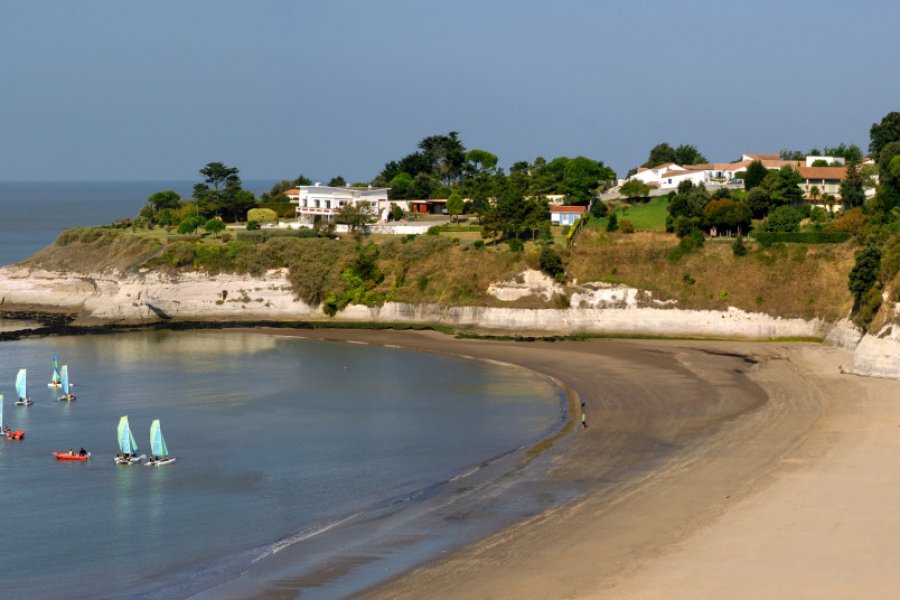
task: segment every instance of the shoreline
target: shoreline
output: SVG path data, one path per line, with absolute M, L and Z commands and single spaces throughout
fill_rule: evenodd
M 558 380 L 568 384 L 605 418 L 599 423 L 590 417 L 588 431 L 566 437 L 566 449 L 549 470 L 554 485 L 577 481 L 585 484 L 579 499 L 539 513 L 443 556 L 402 572 L 360 594 L 365 598 L 419 598 L 441 589 L 441 597 L 532 598 L 687 598 L 807 596 L 810 585 L 818 591 L 813 597 L 849 597 L 847 590 L 865 589 L 873 596 L 895 594 L 900 588 L 884 558 L 900 552 L 900 523 L 891 517 L 900 493 L 884 475 L 900 470 L 900 444 L 896 430 L 900 417 L 900 381 L 847 375 L 839 371 L 850 352 L 814 344 L 732 341 L 592 339 L 584 341 L 537 341 L 525 344 L 508 341 L 455 339 L 438 332 L 355 329 L 288 329 L 274 326 L 269 333 L 370 344 L 498 360 L 547 374 L 559 367 Z M 298 582 L 289 578 L 271 581 L 275 586 L 240 597 L 289 598 Z M 818 508 L 803 520 L 807 529 L 797 529 L 789 519 L 799 499 Z M 874 572 L 852 555 L 861 542 L 871 549 L 862 555 L 880 567 Z M 771 560 L 746 539 L 768 541 Z M 863 529 L 871 512 L 883 515 L 876 529 Z M 732 578 L 712 576 L 706 565 L 714 562 Z M 846 545 L 828 553 L 833 536 Z M 879 422 L 880 410 L 889 416 L 889 426 Z M 779 575 L 771 580 L 758 576 L 771 570 Z M 839 498 L 840 508 L 829 506 L 828 497 Z M 654 367 L 654 377 L 644 377 L 648 365 Z M 855 565 L 856 572 L 840 568 L 844 563 Z M 886 443 L 899 452 L 884 453 Z M 731 586 L 740 580 L 741 595 Z M 861 501 L 859 488 L 870 493 Z M 810 542 L 807 530 L 818 533 Z
M 402 572 L 362 593 L 362 597 L 424 597 L 441 588 L 443 597 L 493 597 L 500 587 L 490 575 L 488 587 L 453 591 L 459 584 L 457 559 L 468 563 L 486 547 L 496 547 L 497 540 L 516 539 L 535 528 L 543 529 L 545 523 L 598 502 L 615 506 L 658 474 L 671 471 L 673 463 L 695 460 L 696 453 L 705 450 L 747 414 L 753 414 L 768 405 L 763 388 L 747 379 L 747 373 L 759 367 L 751 355 L 768 352 L 757 343 L 747 343 L 736 349 L 734 343 L 713 342 L 597 340 L 581 342 L 535 342 L 529 345 L 506 341 L 460 340 L 432 332 L 338 330 L 296 331 L 296 336 L 339 341 L 350 341 L 507 362 L 547 374 L 560 365 L 566 372 L 552 375 L 567 384 L 586 401 L 588 414 L 605 414 L 601 423 L 589 420 L 587 430 L 576 429 L 554 454 L 546 471 L 535 476 L 543 481 L 541 490 L 579 488 L 578 498 L 533 514 L 448 554 Z M 280 565 L 280 576 L 258 581 L 238 592 L 209 593 L 202 597 L 252 597 L 275 598 L 307 593 L 313 581 L 289 577 L 290 566 Z M 631 410 L 618 400 L 607 398 L 595 387 L 599 376 L 614 390 L 644 393 L 646 397 L 636 399 L 640 407 Z M 531 584 L 520 587 L 502 586 L 509 591 L 496 597 L 546 597 L 569 596 L 555 587 L 548 595 L 531 595 Z M 698 394 L 716 395 L 715 386 L 721 383 L 737 387 L 729 397 L 713 403 L 695 400 Z M 633 360 L 658 371 L 656 381 L 639 381 L 635 389 Z M 544 546 L 555 547 L 554 540 L 543 539 L 525 544 L 532 551 Z M 602 371 L 584 376 L 584 366 L 604 362 Z M 585 465 L 585 451 L 608 460 Z M 432 571 L 447 570 L 447 581 L 432 581 Z M 671 397 L 671 385 L 686 386 L 686 393 Z M 287 330 L 277 329 L 271 331 L 285 336 Z M 793 448 L 795 441 L 791 436 L 786 445 Z M 808 419 L 807 411 L 799 410 L 800 416 Z M 712 383 L 701 378 L 720 378 Z

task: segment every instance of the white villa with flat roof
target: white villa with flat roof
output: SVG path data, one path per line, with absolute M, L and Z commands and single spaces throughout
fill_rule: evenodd
M 356 187 L 334 187 L 317 184 L 310 186 L 299 186 L 284 192 L 291 202 L 297 204 L 296 211 L 298 219 L 303 224 L 311 224 L 318 218 L 327 222 L 332 222 L 343 206 L 350 205 L 357 205 L 362 202 L 368 202 L 371 208 L 372 214 L 380 221 L 385 220 L 387 213 L 390 209 L 390 203 L 388 199 L 388 192 L 390 188 Z

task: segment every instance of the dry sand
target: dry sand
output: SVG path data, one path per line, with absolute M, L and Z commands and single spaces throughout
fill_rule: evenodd
M 354 340 L 507 361 L 550 374 L 569 384 L 585 401 L 589 428 L 575 432 L 563 443 L 548 476 L 564 484 L 580 483 L 589 491 L 582 499 L 523 522 L 366 592 L 366 598 L 813 598 L 900 597 L 900 514 L 900 485 L 893 481 L 900 469 L 900 382 L 856 377 L 838 373 L 847 352 L 812 344 L 611 340 L 524 343 L 456 340 L 433 332 L 327 331 L 296 332 L 307 337 Z

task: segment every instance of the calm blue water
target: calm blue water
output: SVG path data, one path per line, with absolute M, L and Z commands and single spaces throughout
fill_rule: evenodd
M 0 537 L 0 581 L 19 598 L 90 598 L 132 596 L 158 591 L 180 597 L 228 577 L 282 540 L 369 507 L 381 500 L 401 497 L 546 433 L 559 419 L 559 391 L 546 380 L 520 369 L 400 350 L 235 332 L 145 332 L 112 335 L 53 338 L 0 343 L 0 393 L 6 394 L 4 421 L 27 432 L 24 442 L 0 441 Z M 159 418 L 176 465 L 160 468 L 114 466 L 116 424 L 127 413 L 142 451 L 147 449 L 151 419 Z M 79 398 L 72 404 L 57 401 L 47 385 L 53 351 L 67 364 Z M 32 407 L 14 407 L 14 376 L 19 367 L 28 367 Z M 95 454 L 87 464 L 58 462 L 49 453 L 84 446 Z
M 63 229 L 79 226 L 92 226 L 108 224 L 119 219 L 136 216 L 151 194 L 157 191 L 172 189 L 188 199 L 195 181 L 154 181 L 145 182 L 0 182 L 0 265 L 10 264 L 24 259 L 51 243 Z M 271 188 L 272 181 L 244 181 L 244 187 L 258 194 Z

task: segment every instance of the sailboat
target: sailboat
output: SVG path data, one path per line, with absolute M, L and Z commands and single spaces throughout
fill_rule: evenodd
M 63 365 L 60 372 L 60 379 L 63 395 L 59 396 L 57 400 L 64 401 L 72 401 L 76 399 L 76 395 L 70 392 L 70 386 L 68 378 L 68 370 L 67 365 Z
M 162 434 L 159 419 L 157 419 L 152 422 L 150 430 L 150 434 L 151 452 L 150 457 L 146 464 L 148 466 L 162 466 L 174 463 L 176 461 L 175 457 L 170 457 L 168 451 L 165 440 Z
M 127 416 L 122 416 L 117 429 L 119 452 L 115 458 L 115 463 L 128 465 L 140 463 L 146 456 L 137 454 L 138 447 L 129 425 Z
M 23 439 L 25 431 L 21 430 L 17 430 L 13 431 L 3 425 L 3 396 L 4 395 L 0 394 L 0 431 L 5 435 L 8 440 L 19 440 Z
M 52 370 L 52 379 L 50 383 L 48 383 L 48 387 L 55 388 L 60 387 L 61 383 L 61 378 L 58 361 L 58 355 L 54 353 L 51 360 Z
M 34 402 L 27 396 L 26 373 L 26 369 L 22 368 L 18 372 L 16 379 L 16 387 L 18 398 L 16 405 L 23 406 L 31 405 Z

